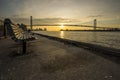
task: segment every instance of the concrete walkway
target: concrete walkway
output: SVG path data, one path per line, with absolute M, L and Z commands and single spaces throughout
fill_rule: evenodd
M 32 41 L 28 42 L 27 47 L 27 55 L 18 55 L 21 54 L 21 45 L 20 45 L 16 43 L 12 40 L 8 38 L 9 39 L 1 39 L 0 42 L 0 80 L 119 80 L 120 78 L 120 61 L 119 57 L 107 56 L 101 55 L 97 55 L 101 53 L 94 52 L 94 53 L 87 50 L 81 48 L 68 45 L 55 41 L 47 39 L 48 38 L 39 37 L 39 39 Z

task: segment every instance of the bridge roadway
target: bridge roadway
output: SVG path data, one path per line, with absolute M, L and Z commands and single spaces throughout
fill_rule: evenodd
M 27 46 L 27 55 L 20 55 L 21 50 L 21 46 L 10 39 L 9 38 L 5 39 L 0 39 L 0 80 L 119 80 L 120 78 L 120 58 L 118 57 L 111 56 L 107 55 L 101 55 L 97 53 L 99 52 L 92 52 L 88 50 L 80 48 L 74 46 L 68 45 L 55 41 L 42 37 L 38 36 L 36 37 L 39 39 L 29 42 Z
M 90 25 L 63 25 L 65 26 L 78 27 L 82 27 L 93 28 L 94 30 L 94 28 L 98 29 L 107 30 L 113 30 L 117 29 L 120 30 L 120 28 L 114 27 L 112 27 L 100 26 L 95 27 Z M 59 25 L 32 25 L 35 26 L 61 26 Z M 31 25 L 26 25 L 29 26 Z

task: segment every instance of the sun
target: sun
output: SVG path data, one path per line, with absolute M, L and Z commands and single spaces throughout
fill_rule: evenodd
M 61 23 L 60 27 L 59 25 L 60 29 L 64 29 L 64 23 Z

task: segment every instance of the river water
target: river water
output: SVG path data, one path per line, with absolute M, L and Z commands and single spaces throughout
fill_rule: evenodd
M 119 49 L 120 49 L 120 32 L 94 32 L 80 31 L 33 31 L 36 33 L 48 35 L 57 37 L 62 38 L 73 40 L 81 42 L 90 43 L 99 45 L 112 48 Z

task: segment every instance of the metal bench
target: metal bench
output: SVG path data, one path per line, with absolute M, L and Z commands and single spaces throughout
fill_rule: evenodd
M 27 41 L 35 40 L 35 37 L 29 32 L 22 29 L 24 28 L 21 28 L 17 25 L 12 23 L 10 19 L 8 19 L 8 18 L 4 20 L 4 27 L 6 27 L 7 31 L 11 37 L 14 41 L 22 44 L 22 54 L 25 54 L 26 52 L 26 45 Z

